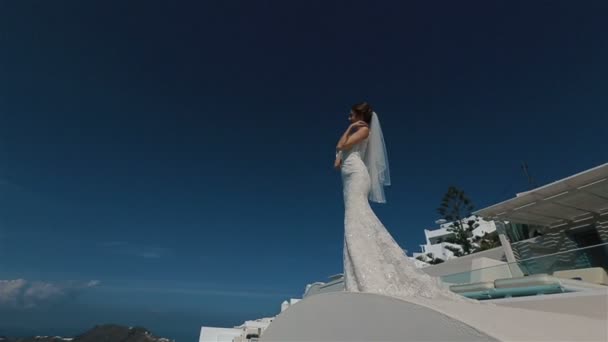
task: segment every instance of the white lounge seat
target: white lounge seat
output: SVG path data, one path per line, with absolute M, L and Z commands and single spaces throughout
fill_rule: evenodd
M 495 288 L 494 283 L 495 282 L 489 281 L 485 282 L 480 282 L 468 284 L 456 285 L 451 285 L 450 288 L 451 291 L 456 293 L 460 293 L 480 291 L 484 291 L 488 290 L 493 289 Z
M 522 277 L 513 278 L 505 279 L 498 279 L 494 281 L 494 285 L 496 289 L 507 288 L 518 288 L 523 287 L 544 286 L 551 285 L 560 286 L 560 281 L 555 277 L 551 276 L 547 274 L 538 274 Z
M 567 279 L 574 279 L 581 280 L 585 282 L 590 283 L 604 285 L 608 285 L 608 275 L 606 272 L 606 270 L 601 267 L 595 267 L 591 268 L 587 268 L 570 270 L 557 271 L 553 273 L 553 276 L 560 278 Z

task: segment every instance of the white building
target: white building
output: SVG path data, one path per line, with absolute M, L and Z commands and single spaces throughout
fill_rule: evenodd
M 421 253 L 413 253 L 414 258 L 421 256 L 426 259 L 428 259 L 428 255 L 432 253 L 432 258 L 438 258 L 444 260 L 455 258 L 454 253 L 449 249 L 450 247 L 454 248 L 463 249 L 460 245 L 445 241 L 455 237 L 454 233 L 449 231 L 449 229 L 452 225 L 451 221 L 446 223 L 442 223 L 438 229 L 431 230 L 427 229 L 424 230 L 426 240 L 426 244 L 420 245 L 421 249 Z M 476 221 L 476 227 L 472 230 L 471 240 L 482 237 L 486 234 L 496 231 L 496 224 L 492 221 L 486 221 L 476 216 L 472 216 L 465 220 L 465 222 L 472 220 Z
M 291 306 L 295 304 L 301 300 L 302 299 L 298 299 L 292 298 L 289 301 L 285 300 L 281 305 L 281 312 L 285 311 L 287 309 Z
M 203 326 L 200 333 L 199 342 L 256 342 L 265 330 L 274 319 L 274 317 L 267 317 L 258 319 L 245 321 L 242 325 L 231 328 L 209 327 Z

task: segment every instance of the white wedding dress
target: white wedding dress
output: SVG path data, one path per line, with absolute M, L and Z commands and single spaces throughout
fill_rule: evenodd
M 343 151 L 341 172 L 342 176 L 345 210 L 345 229 L 343 258 L 344 264 L 344 279 L 346 291 L 355 292 L 368 292 L 403 298 L 419 297 L 430 298 L 440 298 L 454 300 L 467 300 L 451 291 L 438 278 L 432 277 L 419 270 L 395 241 L 371 209 L 368 199 L 370 188 L 370 176 L 363 160 L 369 142 L 365 139 L 347 151 Z

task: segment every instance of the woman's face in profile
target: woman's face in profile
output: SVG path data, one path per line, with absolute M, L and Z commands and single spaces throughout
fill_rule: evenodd
M 349 114 L 348 119 L 350 123 L 355 123 L 357 121 L 355 116 L 353 112 L 351 111 Z

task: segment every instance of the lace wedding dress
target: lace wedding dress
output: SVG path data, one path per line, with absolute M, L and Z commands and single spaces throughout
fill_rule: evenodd
M 363 160 L 367 145 L 367 139 L 354 146 L 349 150 L 343 151 L 341 172 L 342 176 L 345 210 L 345 229 L 343 258 L 344 264 L 344 278 L 346 291 L 355 292 L 368 292 L 403 298 L 419 297 L 432 298 L 440 298 L 454 300 L 466 300 L 465 298 L 453 293 L 438 278 L 432 277 L 419 270 L 395 241 L 371 209 L 368 199 L 370 188 L 370 176 Z

